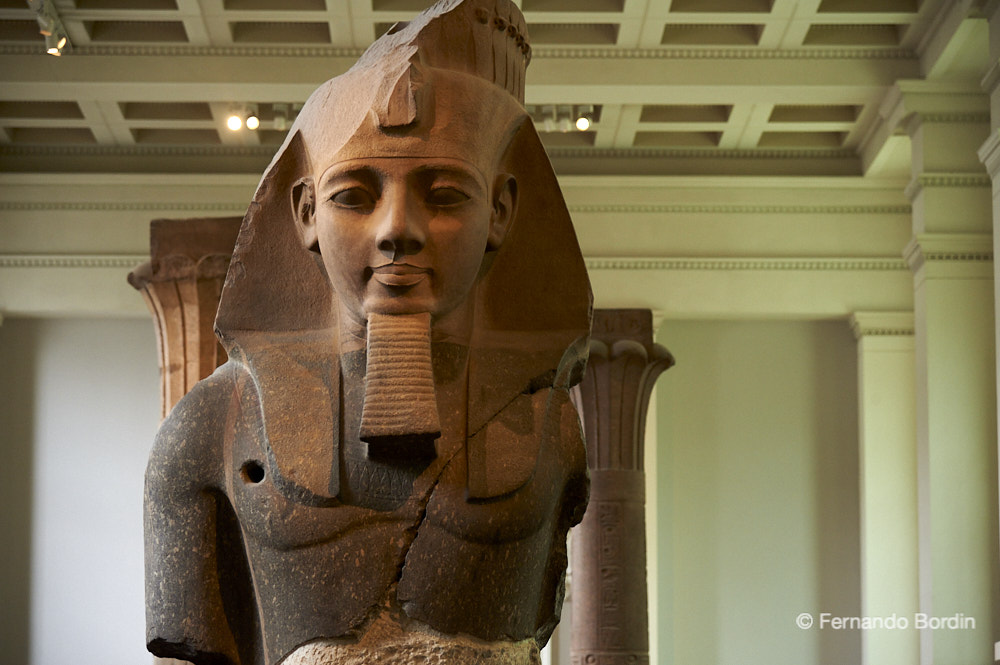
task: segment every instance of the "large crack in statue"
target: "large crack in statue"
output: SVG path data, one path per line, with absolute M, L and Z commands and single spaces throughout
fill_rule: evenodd
M 563 596 L 567 530 L 581 519 L 587 496 L 586 460 L 578 418 L 568 396 L 585 363 L 591 299 L 584 263 L 558 185 L 523 103 L 524 70 L 530 55 L 523 16 L 509 0 L 445 0 L 377 40 L 348 72 L 325 83 L 309 98 L 261 182 L 242 225 L 215 324 L 230 360 L 183 399 L 160 429 L 146 479 L 147 644 L 154 654 L 202 663 L 277 664 L 532 664 L 558 621 Z

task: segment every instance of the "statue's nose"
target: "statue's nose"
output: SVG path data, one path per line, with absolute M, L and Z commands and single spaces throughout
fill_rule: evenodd
M 379 221 L 376 243 L 380 252 L 395 261 L 404 256 L 416 254 L 422 250 L 426 241 L 426 228 L 419 206 L 414 204 L 407 196 L 401 194 L 392 196 L 387 200 L 382 217 Z

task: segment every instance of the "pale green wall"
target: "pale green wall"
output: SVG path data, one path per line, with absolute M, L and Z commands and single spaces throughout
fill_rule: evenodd
M 666 321 L 657 338 L 675 354 L 678 363 L 658 383 L 657 507 L 659 631 L 659 663 L 678 665 L 798 665 L 860 662 L 860 637 L 857 631 L 800 630 L 794 620 L 802 612 L 858 616 L 860 609 L 857 387 L 855 342 L 846 322 L 740 322 Z

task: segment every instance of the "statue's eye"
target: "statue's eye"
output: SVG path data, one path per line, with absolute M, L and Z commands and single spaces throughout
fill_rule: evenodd
M 374 198 L 366 189 L 359 187 L 352 187 L 338 192 L 331 197 L 331 201 L 336 205 L 340 207 L 361 211 L 373 209 L 375 204 Z
M 453 187 L 445 186 L 431 189 L 427 197 L 427 203 L 433 206 L 441 207 L 454 206 L 468 201 L 470 197 L 462 191 Z

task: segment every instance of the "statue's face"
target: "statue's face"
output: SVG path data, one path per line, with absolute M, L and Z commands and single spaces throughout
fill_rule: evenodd
M 512 178 L 500 176 L 490 184 L 474 166 L 460 159 L 413 157 L 374 157 L 335 162 L 316 179 L 313 218 L 314 237 L 334 289 L 347 312 L 358 322 L 365 322 L 369 313 L 406 314 L 429 312 L 434 319 L 444 316 L 463 302 L 473 286 L 487 250 L 498 246 L 512 211 L 514 187 Z

